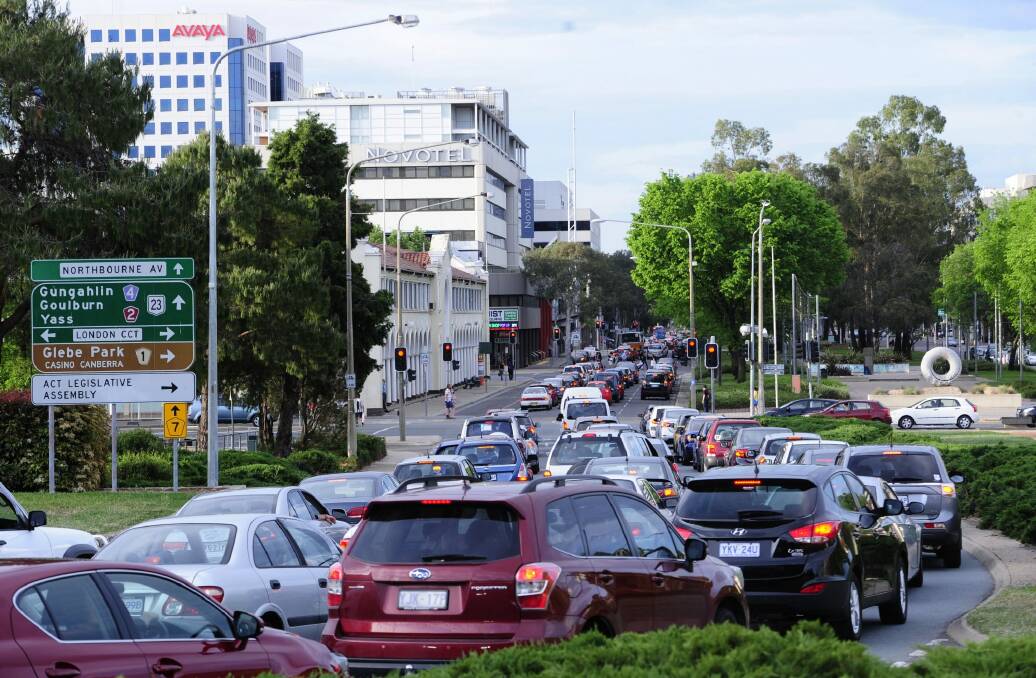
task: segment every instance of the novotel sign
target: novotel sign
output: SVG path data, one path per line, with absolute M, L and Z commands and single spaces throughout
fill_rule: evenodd
M 434 163 L 473 162 L 469 147 L 408 150 L 395 151 L 376 147 L 367 147 L 367 160 L 388 163 L 392 164 L 413 162 Z
M 219 24 L 206 25 L 198 24 L 192 25 L 178 25 L 173 29 L 172 37 L 182 37 L 191 38 L 200 37 L 209 40 L 215 37 L 226 36 L 224 28 Z

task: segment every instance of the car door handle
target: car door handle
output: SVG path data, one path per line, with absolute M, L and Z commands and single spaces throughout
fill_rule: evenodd
M 651 578 L 654 585 L 658 587 L 664 586 L 665 582 L 665 578 L 661 575 L 657 574 L 653 574 Z
M 607 571 L 605 571 L 600 574 L 600 581 L 602 584 L 609 585 L 614 582 L 614 578 L 613 574 Z
M 274 579 L 271 579 L 269 583 L 272 590 L 278 590 L 282 587 L 279 581 Z
M 76 678 L 82 674 L 80 670 L 76 665 L 67 662 L 59 661 L 52 666 L 46 669 L 45 673 L 48 678 Z
M 318 581 L 318 586 L 321 588 L 326 588 L 327 586 L 327 579 L 325 578 L 319 578 Z
M 151 667 L 153 673 L 163 676 L 172 676 L 184 669 L 181 663 L 169 658 L 161 658 L 155 663 Z

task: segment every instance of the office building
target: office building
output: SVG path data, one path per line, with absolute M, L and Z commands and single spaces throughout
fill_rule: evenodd
M 573 216 L 568 187 L 563 181 L 535 181 L 534 186 L 534 247 L 543 247 L 555 241 L 567 242 L 571 241 L 584 243 L 597 251 L 601 250 L 600 224 L 591 222 L 599 216 L 590 208 L 576 207 Z M 575 225 L 574 229 L 570 229 L 568 225 L 574 221 Z
M 989 188 L 981 189 L 980 193 L 980 197 L 987 206 L 991 205 L 999 199 L 1009 199 L 1026 195 L 1036 187 L 1036 174 L 1031 174 L 1019 173 L 1006 178 L 1005 183 L 1003 188 Z

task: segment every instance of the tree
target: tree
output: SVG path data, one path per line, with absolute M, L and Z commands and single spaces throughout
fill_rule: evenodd
M 744 172 L 757 169 L 764 170 L 769 168 L 770 164 L 766 157 L 773 148 L 769 133 L 766 129 L 761 127 L 747 128 L 739 121 L 720 119 L 716 121 L 711 143 L 715 151 L 713 158 L 703 163 L 703 171 L 715 173 Z
M 641 327 L 649 327 L 659 319 L 651 311 L 643 290 L 633 282 L 632 275 L 635 263 L 630 252 L 625 250 L 607 254 L 591 251 L 588 274 L 591 294 L 584 304 L 592 315 L 600 309 L 604 321 L 616 322 L 623 327 L 629 327 L 635 319 L 639 322 Z
M 829 315 L 848 329 L 859 347 L 873 345 L 875 333 L 886 329 L 894 332 L 896 352 L 909 357 L 919 322 L 933 319 L 931 299 L 938 282 L 938 265 L 944 256 L 973 233 L 979 204 L 975 179 L 968 171 L 963 150 L 940 138 L 946 121 L 937 107 L 927 106 L 914 97 L 893 96 L 877 115 L 862 118 L 844 144 L 829 151 L 826 164 L 808 168 L 808 174 L 826 199 L 836 206 L 853 253 L 844 284 L 830 291 Z
M 431 237 L 419 227 L 415 227 L 412 231 L 404 231 L 402 234 L 402 245 L 403 249 L 419 252 L 427 251 L 430 243 Z M 369 234 L 367 237 L 370 243 L 375 244 L 380 244 L 385 241 L 389 247 L 396 247 L 397 236 L 395 231 L 391 230 L 386 234 L 378 226 L 372 226 Z
M 975 241 L 958 245 L 939 264 L 939 277 L 940 285 L 933 294 L 933 302 L 939 307 L 944 309 L 950 317 L 966 321 L 977 313 L 977 318 L 985 318 L 987 311 L 986 295 L 976 276 L 975 263 Z
M 754 171 L 725 176 L 710 173 L 687 178 L 666 174 L 646 186 L 633 221 L 687 226 L 694 238 L 696 307 L 698 335 L 714 334 L 732 352 L 739 379 L 744 377 L 739 326 L 749 321 L 750 239 L 757 225 L 760 202 L 765 199 L 771 201 L 766 213 L 773 222 L 764 229 L 764 251 L 768 263 L 771 244 L 776 250 L 777 287 L 783 299 L 789 295 L 791 273 L 796 273 L 800 284 L 807 289 L 818 289 L 840 283 L 848 256 L 844 233 L 833 209 L 819 197 L 813 187 L 784 173 Z M 687 250 L 686 236 L 681 231 L 634 225 L 626 238 L 636 262 L 632 280 L 644 289 L 656 312 L 686 323 L 688 319 Z
M 523 262 L 525 273 L 534 289 L 543 297 L 549 299 L 557 299 L 565 314 L 571 316 L 578 307 L 581 321 L 593 312 L 586 303 L 580 304 L 592 271 L 595 252 L 582 243 L 558 241 L 546 247 L 530 250 L 524 255 Z

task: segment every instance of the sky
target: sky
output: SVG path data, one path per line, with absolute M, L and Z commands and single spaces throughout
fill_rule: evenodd
M 808 162 L 823 161 L 826 151 L 842 142 L 861 117 L 876 113 L 892 94 L 912 95 L 940 108 L 947 120 L 944 137 L 965 150 L 970 169 L 982 187 L 1001 187 L 1010 174 L 1036 171 L 1036 81 L 1029 76 L 1036 57 L 1036 1 L 963 0 L 826 2 L 821 0 L 682 0 L 389 0 L 195 0 L 186 4 L 197 11 L 247 14 L 265 26 L 269 38 L 370 20 L 389 13 L 419 15 L 420 25 L 411 29 L 383 25 L 301 40 L 306 84 L 329 83 L 343 90 L 388 95 L 404 89 L 490 86 L 510 91 L 510 127 L 528 145 L 527 172 L 537 180 L 563 180 L 572 162 L 572 113 L 576 118 L 577 203 L 605 218 L 630 219 L 645 184 L 664 172 L 694 173 L 712 153 L 710 139 L 715 121 L 723 117 L 770 130 L 774 156 L 792 151 Z M 72 14 L 175 12 L 187 0 L 67 0 Z M 624 248 L 625 226 L 602 223 L 602 245 L 608 251 Z

